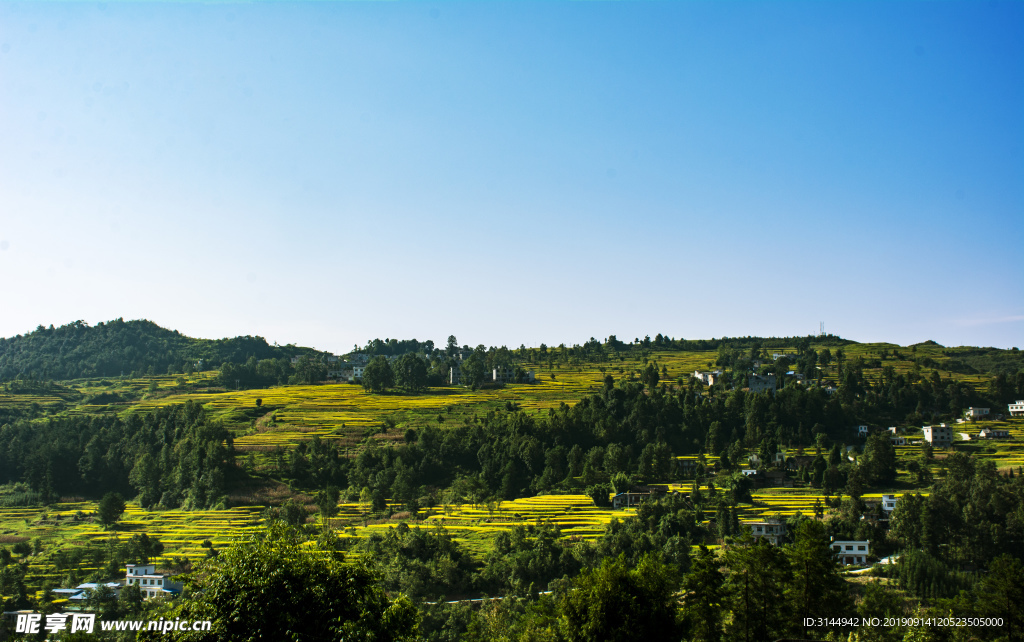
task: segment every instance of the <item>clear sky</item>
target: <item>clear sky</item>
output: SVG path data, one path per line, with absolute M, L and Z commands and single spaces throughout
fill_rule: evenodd
M 144 318 L 201 338 L 251 334 L 339 352 L 375 336 L 509 346 L 583 342 L 590 337 L 804 335 L 825 330 L 856 340 L 1024 347 L 1024 2 L 320 2 L 307 3 L 0 3 L 0 337 L 73 321 Z

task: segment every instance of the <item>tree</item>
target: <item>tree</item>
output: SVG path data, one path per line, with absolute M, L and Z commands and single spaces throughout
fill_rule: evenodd
M 1024 564 L 1006 553 L 993 560 L 989 567 L 989 571 L 982 582 L 980 594 L 988 598 L 980 601 L 984 616 L 1003 618 L 1008 641 L 1016 638 L 1024 628 L 1024 616 L 1020 607 L 1024 602 Z
M 107 492 L 99 502 L 97 510 L 98 518 L 101 524 L 105 527 L 112 527 L 120 518 L 124 512 L 126 507 L 125 501 L 119 493 L 113 492 Z
M 765 537 L 755 541 L 747 530 L 740 538 L 738 545 L 726 552 L 725 560 L 729 570 L 727 584 L 733 616 L 729 626 L 731 637 L 737 640 L 773 640 L 785 637 L 793 622 L 784 599 L 785 589 L 790 583 L 791 570 L 783 552 L 779 547 L 769 544 Z
M 678 586 L 678 573 L 675 567 L 662 563 L 658 556 L 644 555 L 634 569 L 628 564 L 624 555 L 614 558 L 605 558 L 599 568 L 582 572 L 573 582 L 573 589 L 560 596 L 558 603 L 562 633 L 569 642 L 621 642 L 633 640 L 670 640 L 679 638 L 680 629 L 676 606 L 675 592 Z
M 341 639 L 387 641 L 413 640 L 416 628 L 416 609 L 403 594 L 390 600 L 374 576 L 361 564 L 344 564 L 344 556 L 331 541 L 302 542 L 294 530 L 278 522 L 265 531 L 199 563 L 198 568 L 187 580 L 188 592 L 166 617 L 212 621 L 211 631 L 170 633 L 170 639 L 197 641 L 248 641 L 271 639 L 299 642 Z M 167 639 L 165 634 L 143 633 L 139 638 L 148 640 Z
M 323 520 L 326 525 L 328 519 L 334 516 L 338 511 L 338 502 L 340 495 L 339 489 L 332 485 L 331 484 L 317 494 L 316 501 L 319 511 Z
M 718 642 L 722 635 L 722 624 L 725 613 L 724 601 L 725 593 L 723 589 L 724 577 L 719 570 L 720 562 L 713 552 L 701 545 L 699 552 L 694 555 L 690 573 L 686 575 L 683 585 L 685 620 L 692 642 Z
M 460 378 L 463 385 L 475 388 L 484 382 L 486 371 L 486 357 L 482 350 L 477 349 L 467 358 L 460 364 Z
M 384 392 L 388 388 L 394 385 L 395 381 L 393 371 L 387 358 L 379 355 L 375 357 L 368 363 L 363 372 L 362 383 L 364 387 L 371 392 L 378 393 Z
M 312 384 L 319 382 L 325 379 L 327 375 L 327 366 L 319 359 L 307 355 L 300 358 L 296 366 L 296 375 L 299 383 Z
M 279 514 L 282 520 L 287 524 L 291 526 L 299 526 L 304 524 L 308 515 L 307 511 L 303 505 L 292 499 L 288 499 L 280 506 Z
M 426 387 L 427 381 L 427 365 L 425 361 L 412 353 L 408 353 L 403 355 L 397 360 L 394 369 L 394 377 L 396 385 L 409 391 L 416 391 L 421 390 Z
M 844 581 L 839 572 L 839 566 L 829 544 L 828 529 L 822 522 L 806 519 L 797 526 L 794 543 L 785 550 L 793 573 L 793 580 L 790 585 L 788 598 L 797 622 L 803 622 L 804 618 L 825 617 L 843 617 L 851 614 L 853 605 Z M 808 638 L 806 626 L 802 637 Z
M 895 449 L 886 433 L 873 433 L 867 438 L 862 466 L 865 471 L 868 483 L 873 485 L 878 484 L 888 484 L 894 481 L 897 473 L 896 466 L 896 456 Z

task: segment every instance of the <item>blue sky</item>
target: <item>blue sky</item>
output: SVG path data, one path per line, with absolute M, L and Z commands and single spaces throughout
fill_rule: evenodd
M 1017 2 L 528 2 L 0 3 L 0 336 L 11 336 L 44 324 L 142 317 L 200 338 L 249 334 L 341 352 L 374 336 L 519 346 L 660 333 L 686 338 L 805 335 L 819 328 L 861 341 L 1021 346 L 1024 331 L 1024 4 Z

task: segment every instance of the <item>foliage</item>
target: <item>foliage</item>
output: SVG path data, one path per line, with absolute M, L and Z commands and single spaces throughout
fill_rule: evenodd
M 395 377 L 391 366 L 387 358 L 383 356 L 376 356 L 365 367 L 363 371 L 362 384 L 368 391 L 376 393 L 384 392 L 387 388 L 392 387 L 395 383 Z
M 190 640 L 245 641 L 266 639 L 317 642 L 330 639 L 393 641 L 414 639 L 417 612 L 404 596 L 388 597 L 370 572 L 361 565 L 344 564 L 344 557 L 330 541 L 303 542 L 293 530 L 278 523 L 264 533 L 232 546 L 217 556 L 203 561 L 186 583 L 187 593 L 167 617 L 194 620 L 211 620 L 214 628 L 207 632 L 170 633 L 170 639 Z M 139 639 L 167 639 L 162 635 L 142 634 Z
M 224 444 L 230 436 L 223 428 L 209 421 L 201 406 L 189 401 L 181 405 L 161 408 L 146 414 L 130 414 L 125 417 L 108 416 L 55 418 L 43 423 L 18 422 L 0 427 L 0 482 L 25 480 L 32 490 L 52 495 L 119 492 L 127 495 L 134 489 L 144 507 L 154 506 L 204 508 L 223 502 L 225 479 L 230 467 L 231 452 Z
M 570 642 L 616 642 L 678 639 L 681 630 L 675 595 L 679 580 L 677 569 L 664 563 L 656 556 L 646 555 L 634 566 L 628 563 L 624 556 L 604 559 L 597 569 L 583 571 L 573 582 L 573 589 L 562 595 L 558 604 L 562 635 Z
M 81 320 L 56 328 L 39 326 L 35 331 L 10 338 L 0 338 L 0 381 L 13 379 L 19 375 L 42 379 L 69 379 L 85 377 L 115 377 L 130 373 L 147 374 L 185 371 L 202 361 L 206 367 L 215 367 L 227 362 L 243 364 L 251 357 L 258 360 L 287 358 L 304 350 L 299 348 L 271 346 L 261 337 L 248 336 L 217 340 L 193 339 L 145 320 L 124 321 L 120 318 L 91 327 Z
M 119 493 L 109 492 L 103 496 L 98 505 L 97 515 L 101 524 L 107 527 L 113 526 L 120 518 L 126 507 L 124 500 Z

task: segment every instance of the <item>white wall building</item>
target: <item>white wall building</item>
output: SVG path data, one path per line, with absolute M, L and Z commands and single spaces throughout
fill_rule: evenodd
M 701 381 L 706 385 L 714 385 L 721 376 L 721 371 L 698 371 L 700 370 L 694 372 L 693 377 Z
M 125 586 L 138 585 L 144 599 L 161 596 L 169 597 L 180 593 L 182 585 L 169 579 L 169 575 L 156 573 L 155 566 L 151 564 L 145 565 L 127 564 Z
M 976 419 L 988 416 L 990 413 L 990 408 L 981 408 L 969 407 L 964 413 L 966 418 L 971 419 Z
M 831 547 L 841 564 L 846 565 L 856 564 L 861 565 L 866 564 L 870 551 L 870 540 L 837 540 L 833 538 L 831 542 Z
M 1009 404 L 1009 412 L 1011 416 L 1024 416 L 1024 400 L 1019 400 L 1015 403 Z
M 924 439 L 933 446 L 938 447 L 946 447 L 950 445 L 952 441 L 952 428 L 943 423 L 938 426 L 923 426 L 923 431 Z
M 1004 439 L 1009 437 L 1009 431 L 1004 429 L 995 429 L 986 427 L 979 431 L 979 438 L 984 439 Z
M 899 499 L 896 495 L 890 494 L 884 494 L 882 497 L 882 508 L 886 513 L 890 513 L 894 510 L 897 503 Z
M 755 540 L 766 538 L 772 545 L 779 545 L 786 534 L 786 524 L 780 520 L 773 519 L 763 521 L 745 522 L 743 524 L 751 529 L 752 534 Z

